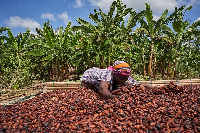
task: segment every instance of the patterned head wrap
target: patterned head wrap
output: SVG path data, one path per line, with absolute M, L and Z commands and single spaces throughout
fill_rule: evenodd
M 113 65 L 113 66 L 108 67 L 108 69 L 113 71 L 113 73 L 115 73 L 117 75 L 130 75 L 131 70 L 129 64 L 125 63 L 127 62 L 121 61 L 116 61 Z

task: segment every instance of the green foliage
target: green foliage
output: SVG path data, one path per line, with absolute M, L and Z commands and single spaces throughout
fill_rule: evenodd
M 2 34 L 1 39 L 0 52 L 1 66 L 0 73 L 1 73 L 0 77 L 1 83 L 0 81 L 1 86 L 0 88 L 10 88 L 19 89 L 25 86 L 26 84 L 31 82 L 31 73 L 29 73 L 29 70 L 31 66 L 27 66 L 24 64 L 26 64 L 28 60 L 23 60 L 26 58 L 24 54 L 23 54 L 25 51 L 24 47 L 27 42 L 28 38 L 29 39 L 30 32 L 29 28 L 25 33 L 21 34 L 20 32 L 15 38 L 14 36 L 9 28 L 3 27 L 2 26 L 1 31 Z M 2 32 L 7 32 L 7 36 L 4 34 Z
M 119 60 L 123 60 L 129 63 L 132 68 L 133 77 L 138 80 L 161 79 L 168 79 L 199 78 L 200 69 L 199 71 L 200 64 L 199 60 L 200 56 L 200 48 L 199 44 L 200 40 L 200 30 L 199 32 L 200 21 L 197 21 L 191 24 L 188 20 L 184 21 L 184 13 L 192 8 L 190 7 L 185 10 L 185 6 L 176 9 L 173 13 L 168 15 L 168 11 L 167 8 L 156 22 L 153 18 L 153 13 L 149 4 L 146 3 L 146 9 L 138 13 L 131 8 L 127 8 L 120 0 L 116 0 L 111 5 L 108 13 L 104 13 L 100 8 L 94 9 L 94 13 L 90 13 L 89 18 L 95 23 L 93 24 L 78 17 L 77 21 L 81 26 L 71 26 L 71 22 L 65 27 L 60 27 L 55 31 L 49 22 L 44 22 L 42 29 L 36 28 L 37 35 L 31 34 L 29 29 L 24 33 L 20 33 L 15 37 L 8 27 L 0 27 L 0 79 L 1 89 L 6 88 L 20 89 L 31 83 L 32 80 L 50 80 L 57 81 L 70 80 L 70 75 L 75 74 L 79 77 L 87 69 L 91 67 L 96 67 L 105 68 L 113 64 L 114 61 Z M 133 31 L 138 23 L 140 27 Z M 124 18 L 128 16 L 127 22 Z
M 83 27 L 87 27 L 84 29 L 91 29 L 89 34 L 86 36 L 91 36 L 87 39 L 89 39 L 89 44 L 86 45 L 91 45 L 92 51 L 94 51 L 94 53 L 92 53 L 90 58 L 93 58 L 94 62 L 94 66 L 102 68 L 105 68 L 111 65 L 114 61 L 121 57 L 121 53 L 123 53 L 127 48 L 128 47 L 127 40 L 132 29 L 136 24 L 137 22 L 137 18 L 141 17 L 142 16 L 144 12 L 138 14 L 135 12 L 130 8 L 126 8 L 126 6 L 120 1 L 118 0 L 113 2 L 108 13 L 104 13 L 99 7 L 99 11 L 98 12 L 95 8 L 94 13 L 94 14 L 90 13 L 89 18 L 97 25 L 94 25 L 79 18 L 77 20 Z M 129 14 L 131 14 L 129 18 L 128 23 L 126 26 L 124 24 L 125 22 L 123 18 Z M 116 11 L 116 14 L 114 14 L 114 11 Z M 131 23 L 132 20 L 135 23 Z

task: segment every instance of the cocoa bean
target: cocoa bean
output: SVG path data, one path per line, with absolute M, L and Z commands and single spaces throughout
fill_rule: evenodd
M 199 124 L 200 118 L 199 99 L 200 85 L 195 85 L 177 86 L 171 83 L 171 84 L 150 90 L 143 87 L 128 87 L 124 86 L 119 89 L 112 92 L 118 96 L 118 98 L 105 100 L 92 90 L 83 87 L 76 90 L 58 90 L 44 93 L 33 98 L 22 102 L 17 102 L 12 105 L 4 106 L 0 106 L 0 132 L 54 132 L 200 132 Z

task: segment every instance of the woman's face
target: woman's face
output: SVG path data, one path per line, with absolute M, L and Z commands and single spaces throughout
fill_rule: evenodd
M 115 75 L 114 73 L 114 77 L 112 78 L 114 78 L 114 82 L 115 82 L 120 85 L 126 84 L 125 83 L 128 79 L 129 75 Z

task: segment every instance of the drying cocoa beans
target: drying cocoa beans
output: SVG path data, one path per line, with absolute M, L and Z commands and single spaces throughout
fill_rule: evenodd
M 104 100 L 92 90 L 85 88 L 80 88 L 76 90 L 57 90 L 45 93 L 28 100 L 5 106 L 0 106 L 0 132 L 106 132 L 110 133 L 123 132 L 149 132 L 147 133 L 156 132 L 200 132 L 200 85 L 193 85 L 177 86 L 171 83 L 171 84 L 164 86 L 155 88 L 151 90 L 145 88 L 141 86 L 139 87 L 134 86 L 132 87 L 123 87 L 112 92 L 113 94 L 117 95 L 117 98 L 113 99 Z

